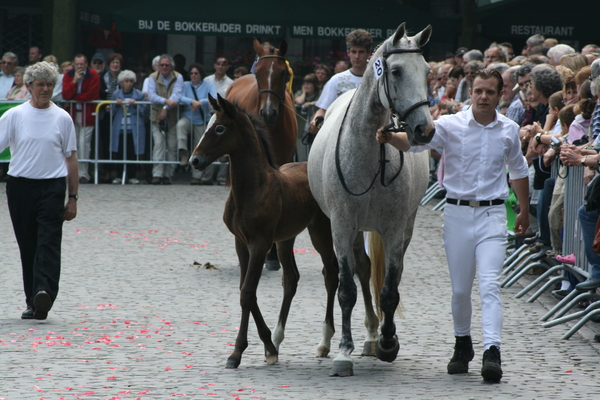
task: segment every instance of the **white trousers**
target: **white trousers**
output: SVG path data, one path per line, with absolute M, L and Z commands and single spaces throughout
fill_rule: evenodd
M 170 126 L 166 134 L 160 130 L 157 124 L 152 123 L 151 127 L 153 138 L 153 161 L 177 161 L 177 144 L 176 125 Z M 154 164 L 152 171 L 152 177 L 172 177 L 175 167 L 171 164 Z
M 191 121 L 186 117 L 181 117 L 176 126 L 177 136 L 178 150 L 189 150 L 190 154 L 191 154 L 199 142 L 205 130 L 205 125 L 192 125 Z M 202 172 L 192 167 L 192 178 L 200 179 L 202 176 Z M 192 136 L 192 146 L 189 145 L 189 137 Z M 193 135 L 189 134 L 193 131 Z
M 500 291 L 500 280 L 507 243 L 507 226 L 505 205 L 483 207 L 475 207 L 446 204 L 444 214 L 443 236 L 452 288 L 452 311 L 456 336 L 470 336 L 472 312 L 471 293 L 477 266 L 479 287 L 482 310 L 482 325 L 485 350 L 494 345 L 500 347 L 503 315 Z
M 89 159 L 91 148 L 91 141 L 93 136 L 94 126 L 82 126 L 87 121 L 83 121 L 83 112 L 77 111 L 76 113 L 75 124 L 77 143 L 77 155 L 79 159 Z M 80 178 L 85 178 L 90 181 L 89 166 L 89 162 L 79 162 L 78 165 Z

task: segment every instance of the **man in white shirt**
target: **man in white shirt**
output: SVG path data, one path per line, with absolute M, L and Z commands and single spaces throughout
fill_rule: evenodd
M 14 84 L 14 77 L 12 73 L 14 69 L 18 64 L 18 60 L 17 55 L 11 52 L 8 52 L 3 55 L 0 65 L 1 70 L 0 73 L 0 99 L 5 99 L 8 92 Z
M 225 57 L 218 57 L 214 63 L 215 73 L 206 77 L 205 80 L 212 83 L 216 90 L 218 94 L 225 98 L 226 93 L 228 88 L 234 81 L 226 75 L 227 70 L 231 67 L 228 61 Z
M 352 65 L 352 67 L 333 76 L 324 86 L 321 94 L 316 104 L 317 110 L 309 127 L 309 132 L 313 134 L 317 133 L 319 129 L 316 122 L 318 117 L 324 117 L 326 111 L 333 102 L 342 94 L 359 86 L 367 66 L 368 60 L 372 53 L 372 37 L 367 31 L 359 29 L 349 33 L 346 38 L 347 50 L 347 54 Z
M 502 321 L 502 307 L 500 295 L 500 279 L 506 249 L 507 223 L 504 202 L 508 197 L 508 186 L 505 172 L 508 167 L 512 186 L 520 203 L 520 212 L 517 216 L 514 230 L 517 235 L 523 234 L 529 226 L 529 192 L 527 164 L 522 154 L 517 124 L 495 111 L 502 93 L 502 76 L 496 71 L 485 69 L 476 72 L 471 91 L 472 106 L 469 110 L 442 117 L 435 121 L 436 134 L 428 145 L 411 147 L 406 132 L 384 132 L 381 128 L 377 133 L 378 143 L 389 143 L 400 150 L 417 152 L 429 149 L 443 150 L 445 157 L 443 184 L 447 192 L 447 204 L 444 211 L 443 236 L 452 288 L 452 309 L 456 342 L 454 355 L 448 365 L 448 374 L 467 373 L 469 361 L 475 356 L 470 335 L 472 310 L 471 299 L 472 287 L 477 267 L 482 310 L 482 320 L 485 351 L 481 373 L 484 381 L 499 382 L 502 376 L 500 352 Z

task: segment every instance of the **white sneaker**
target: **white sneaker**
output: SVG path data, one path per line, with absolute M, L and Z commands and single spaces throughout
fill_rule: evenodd
M 129 184 L 139 184 L 140 182 L 139 180 L 135 178 L 131 178 L 130 180 L 129 178 Z
M 120 178 L 116 178 L 111 182 L 114 184 L 120 184 L 122 183 L 122 179 Z

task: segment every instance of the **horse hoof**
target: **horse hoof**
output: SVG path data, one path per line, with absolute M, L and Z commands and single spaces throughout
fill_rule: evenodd
M 278 260 L 267 260 L 265 264 L 265 268 L 268 270 L 273 271 L 278 271 L 281 267 L 281 266 Z
M 331 373 L 328 375 L 332 377 L 336 376 L 343 377 L 349 376 L 353 376 L 353 362 L 345 360 L 343 361 L 333 361 L 332 366 Z
M 235 359 L 231 359 L 231 358 L 227 360 L 226 367 L 228 369 L 235 369 L 239 367 L 240 361 Z
M 330 350 L 330 349 L 323 346 L 319 346 L 317 349 L 316 357 L 323 358 L 328 357 Z
M 273 365 L 277 363 L 278 361 L 278 355 L 276 354 L 272 355 L 265 355 L 265 361 L 267 364 L 268 365 Z
M 361 356 L 376 356 L 377 346 L 377 341 L 375 340 L 368 340 L 364 342 L 363 352 L 362 350 Z
M 398 339 L 395 334 L 392 340 L 385 341 L 381 335 L 377 343 L 377 347 L 376 352 L 377 358 L 381 360 L 381 361 L 392 362 L 396 359 L 399 349 L 399 344 Z

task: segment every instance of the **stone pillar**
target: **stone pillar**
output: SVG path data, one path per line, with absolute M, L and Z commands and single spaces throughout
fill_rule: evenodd
M 72 60 L 74 55 L 75 43 L 75 28 L 77 15 L 76 11 L 77 5 L 76 0 L 54 0 L 52 12 L 52 41 L 51 48 L 45 50 L 45 55 L 50 54 L 55 55 L 60 62 L 67 60 Z

